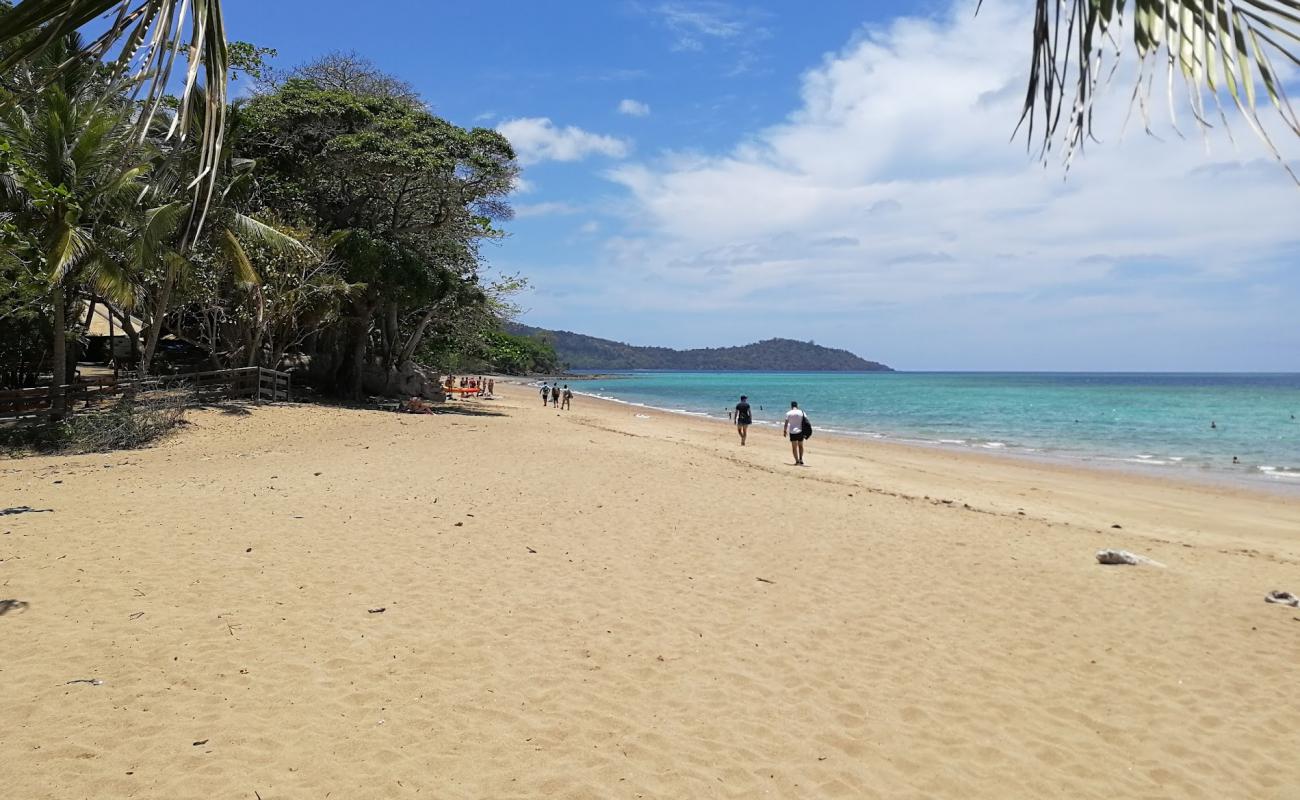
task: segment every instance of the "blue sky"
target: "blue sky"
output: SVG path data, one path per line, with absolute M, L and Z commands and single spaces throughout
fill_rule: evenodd
M 1231 118 L 1234 143 L 1219 128 L 1202 137 L 1180 103 L 1173 121 L 1161 94 L 1149 121 L 1159 139 L 1143 135 L 1141 114 L 1129 114 L 1132 65 L 1123 66 L 1097 110 L 1099 139 L 1066 173 L 1059 161 L 1042 166 L 1011 140 L 1027 68 L 1029 0 L 988 0 L 977 18 L 970 2 L 819 2 L 814 14 L 799 4 L 673 1 L 450 4 L 397 0 L 368 4 L 331 0 L 226 0 L 228 35 L 280 50 L 276 65 L 287 68 L 331 50 L 355 50 L 415 85 L 435 112 L 461 125 L 495 127 L 511 137 L 525 167 L 508 240 L 487 250 L 493 271 L 524 274 L 532 283 L 522 321 L 637 343 L 684 347 L 729 345 L 778 335 L 842 347 L 904 369 L 1171 370 L 1300 370 L 1298 236 L 1293 233 L 1300 193 L 1240 120 Z M 1287 159 L 1300 157 L 1294 137 L 1276 134 Z

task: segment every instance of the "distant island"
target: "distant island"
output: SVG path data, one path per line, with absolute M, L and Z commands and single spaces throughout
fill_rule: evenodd
M 684 350 L 637 346 L 566 331 L 554 331 L 513 323 L 508 326 L 509 333 L 543 340 L 554 347 L 559 362 L 573 370 L 618 370 L 651 369 L 686 371 L 861 371 L 888 372 L 893 370 L 884 364 L 866 360 L 846 350 L 823 347 L 810 342 L 775 338 L 741 346 Z

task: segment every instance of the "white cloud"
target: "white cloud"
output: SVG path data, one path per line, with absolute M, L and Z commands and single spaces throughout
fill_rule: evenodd
M 515 217 L 521 219 L 546 216 L 567 215 L 578 213 L 582 209 L 570 203 L 554 201 L 548 201 L 529 204 L 516 204 L 513 208 Z
M 1293 222 L 1300 193 L 1241 121 L 1234 121 L 1235 147 L 1220 130 L 1178 138 L 1157 124 L 1161 140 L 1145 135 L 1134 121 L 1124 136 L 1132 69 L 1122 67 L 1098 105 L 1095 132 L 1103 141 L 1076 158 L 1068 177 L 1059 162 L 1043 166 L 1009 138 L 1020 112 L 1031 21 L 1019 1 L 987 0 L 978 17 L 967 0 L 936 17 L 906 18 L 866 31 L 803 77 L 801 104 L 783 122 L 745 137 L 726 154 L 674 154 L 652 162 L 620 165 L 607 173 L 631 195 L 625 234 L 609 242 L 602 259 L 611 265 L 603 302 L 631 308 L 761 313 L 788 304 L 792 286 L 802 302 L 827 313 L 907 308 L 898 330 L 914 338 L 928 335 L 923 320 L 956 337 L 959 325 L 1013 341 L 1040 325 L 1043 341 L 1070 343 L 1082 335 L 1147 335 L 1229 323 L 1214 287 L 1266 285 L 1282 254 L 1294 252 Z M 1284 325 L 1283 304 L 1263 293 L 1238 310 L 1259 325 Z M 1118 270 L 1117 265 L 1151 262 L 1155 253 L 1165 270 L 1139 279 Z M 735 35 L 731 26 L 700 21 L 696 27 L 722 39 Z M 1278 136 L 1290 159 L 1300 155 L 1295 137 Z M 625 280 L 633 268 L 644 282 Z M 934 353 L 953 344 L 936 340 Z
M 710 39 L 725 40 L 735 39 L 745 34 L 748 26 L 735 9 L 722 2 L 666 2 L 654 9 L 667 26 L 677 37 L 675 48 L 681 50 L 699 51 L 703 49 L 705 41 Z
M 628 142 L 618 138 L 589 132 L 575 126 L 557 127 L 549 118 L 541 117 L 508 119 L 497 126 L 497 131 L 507 137 L 515 149 L 521 164 L 527 165 L 547 161 L 577 161 L 592 155 L 602 155 L 615 158 L 625 157 L 631 148 Z
M 662 25 L 670 31 L 674 38 L 672 49 L 685 52 L 702 52 L 716 45 L 718 49 L 731 53 L 736 61 L 724 74 L 731 77 L 752 72 L 760 60 L 759 45 L 772 37 L 771 30 L 761 24 L 770 14 L 754 7 L 742 7 L 718 0 L 674 0 L 662 3 L 652 9 Z
M 640 117 L 644 117 L 650 115 L 650 108 L 648 104 L 634 99 L 622 99 L 618 106 L 618 112 L 625 115 Z
M 803 77 L 802 104 L 784 122 L 750 136 L 722 155 L 669 157 L 656 163 L 622 165 L 609 174 L 632 194 L 641 258 L 656 264 L 670 305 L 679 303 L 681 286 L 707 283 L 714 289 L 696 300 L 703 305 L 754 303 L 766 290 L 806 273 L 832 306 L 964 297 L 994 289 L 1024 293 L 1106 276 L 1107 265 L 1078 263 L 1084 256 L 1101 253 L 1122 261 L 1160 252 L 1189 280 L 1244 270 L 1288 243 L 1299 195 L 1281 169 L 1251 165 L 1263 154 L 1243 123 L 1236 126 L 1241 153 L 1233 153 L 1220 133 L 1212 133 L 1217 170 L 1209 170 L 1200 138 L 1156 140 L 1139 132 L 1119 141 L 1128 93 L 1120 77 L 1098 109 L 1096 131 L 1104 140 L 1076 159 L 1068 180 L 1058 163 L 1044 168 L 1008 139 L 1018 116 L 1029 24 L 1020 3 L 988 0 L 977 18 L 967 2 L 936 20 L 909 17 L 867 32 Z M 726 291 L 716 291 L 716 268 L 729 268 L 736 278 Z M 748 253 L 743 264 L 721 254 L 739 250 Z M 637 294 L 638 302 L 654 302 L 654 295 Z

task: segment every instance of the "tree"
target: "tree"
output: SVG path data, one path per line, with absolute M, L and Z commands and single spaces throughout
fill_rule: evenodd
M 196 204 L 205 209 L 215 190 L 227 102 L 228 56 L 221 0 L 25 0 L 14 7 L 6 1 L 0 11 L 0 47 L 6 52 L 0 64 L 0 76 L 33 59 L 69 35 L 105 17 L 109 20 L 106 31 L 88 43 L 78 40 L 77 58 L 62 60 L 55 72 L 72 69 L 86 58 L 99 61 L 117 50 L 110 62 L 113 81 L 126 80 L 145 90 L 140 120 L 141 130 L 149 125 L 167 94 L 178 51 L 186 51 L 185 81 L 179 98 L 182 111 L 166 135 L 185 141 L 193 131 L 189 126 L 191 105 L 199 96 L 198 73 L 204 73 L 205 127 L 198 131 L 200 158 L 193 189 Z M 201 228 L 205 216 L 201 214 L 194 219 L 195 228 Z
M 333 254 L 344 266 L 343 279 L 359 289 L 349 294 L 343 323 L 316 352 L 314 366 L 341 394 L 359 397 L 367 366 L 400 370 L 410 360 L 437 314 L 472 295 L 480 241 L 500 236 L 493 223 L 511 216 L 505 201 L 517 173 L 513 150 L 501 134 L 485 129 L 464 130 L 401 97 L 361 95 L 292 77 L 275 92 L 252 99 L 244 112 L 248 126 L 243 150 L 275 178 L 260 185 L 258 199 L 290 224 L 310 228 L 336 242 Z
M 354 51 L 333 51 L 313 61 L 299 66 L 290 72 L 288 78 L 304 80 L 322 89 L 335 90 L 354 95 L 400 100 L 417 105 L 421 104 L 419 94 L 409 82 L 385 73 L 370 60 Z
M 234 155 L 240 129 L 238 108 L 224 118 L 229 129 L 222 141 L 217 188 L 212 200 L 202 205 L 185 191 L 185 184 L 203 157 L 201 149 L 191 142 L 181 142 L 167 150 L 165 135 L 157 135 L 160 146 L 148 199 L 162 202 L 146 211 L 130 257 L 131 268 L 149 297 L 149 331 L 139 367 L 147 374 L 161 335 L 177 281 L 194 271 L 196 262 L 204 262 L 222 274 L 233 276 L 236 290 L 261 299 L 260 277 L 244 246 L 246 242 L 256 243 L 276 254 L 316 255 L 295 239 L 247 212 L 255 180 L 256 161 Z M 255 338 L 247 343 L 243 366 L 256 366 L 261 353 L 261 338 Z M 189 113 L 202 118 L 207 104 L 195 103 Z M 193 222 L 205 213 L 211 221 L 201 230 Z M 207 127 L 204 119 L 192 120 L 194 127 Z
M 82 282 L 90 282 L 101 295 L 127 296 L 130 291 L 114 252 L 120 241 L 120 220 L 130 215 L 148 169 L 129 134 L 126 106 L 104 81 L 97 63 L 76 55 L 84 47 L 74 33 L 42 51 L 40 57 L 22 64 L 12 84 L 32 99 L 28 105 L 9 105 L 0 117 L 0 137 L 8 147 L 8 179 L 12 221 L 16 228 L 26 232 L 31 245 L 26 254 L 26 266 L 42 275 L 48 287 L 52 337 L 50 353 L 55 388 L 68 384 L 68 311 Z M 62 394 L 55 397 L 55 415 L 62 413 Z

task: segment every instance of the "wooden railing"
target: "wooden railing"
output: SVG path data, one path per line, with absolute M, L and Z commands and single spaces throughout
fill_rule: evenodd
M 57 387 L 38 387 L 0 391 L 0 421 L 39 422 L 53 414 L 61 395 L 65 415 L 91 412 L 104 408 L 120 398 L 138 395 L 168 395 L 169 401 L 187 405 L 197 405 L 230 400 L 250 400 L 256 403 L 290 401 L 292 393 L 291 376 L 287 373 L 259 367 L 250 367 L 135 379 L 93 378 L 83 379 L 74 384 Z

